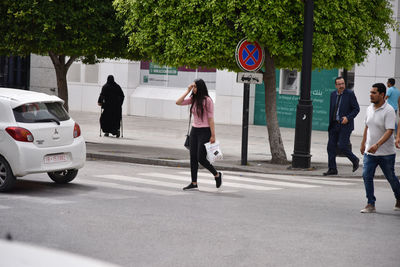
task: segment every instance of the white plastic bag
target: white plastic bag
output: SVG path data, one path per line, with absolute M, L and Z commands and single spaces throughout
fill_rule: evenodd
M 223 159 L 223 155 L 219 145 L 219 141 L 216 140 L 215 142 L 211 144 L 210 142 L 204 144 L 207 152 L 207 156 L 206 157 L 209 162 L 212 163 L 217 160 L 221 160 Z

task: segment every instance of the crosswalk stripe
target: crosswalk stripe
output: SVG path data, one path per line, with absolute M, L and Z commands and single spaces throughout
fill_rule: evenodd
M 289 187 L 304 188 L 311 188 L 320 187 L 316 185 L 304 184 L 285 182 L 266 180 L 254 179 L 245 177 L 243 176 L 238 177 L 238 176 L 227 175 L 223 175 L 223 179 L 225 179 L 244 182 L 250 182 L 255 183 L 272 185 Z M 199 171 L 198 176 L 207 177 L 211 176 L 210 175 L 206 173 L 202 173 L 200 172 Z M 190 172 L 180 172 L 181 174 L 190 175 Z
M 237 188 L 248 189 L 263 191 L 275 190 L 279 190 L 283 188 L 270 187 L 254 185 L 243 184 L 227 182 L 223 182 L 224 186 Z M 178 177 L 180 176 L 166 174 L 158 173 L 140 173 L 139 175 L 147 176 L 150 177 L 154 177 L 170 179 L 182 181 L 188 181 L 188 179 L 183 177 Z M 203 180 L 202 179 L 201 184 L 211 184 L 215 185 L 214 181 L 207 180 Z
M 174 183 L 159 181 L 152 180 L 140 178 L 129 176 L 121 175 L 108 174 L 104 175 L 96 175 L 96 177 L 106 178 L 109 179 L 123 181 L 129 182 L 133 182 L 145 184 L 160 186 L 165 187 L 176 188 L 174 189 L 179 188 L 179 184 L 175 183 Z
M 19 199 L 24 198 L 26 198 L 26 196 L 18 195 L 6 194 L 4 195 L 0 195 L 0 199 L 11 200 Z
M 323 180 L 341 181 L 352 182 L 363 182 L 363 178 L 361 176 L 357 178 L 335 177 L 328 177 L 330 178 L 324 177 L 313 177 L 314 179 Z M 387 180 L 385 179 L 374 179 L 374 183 L 377 182 L 382 182 L 387 183 Z
M 82 192 L 80 195 L 84 197 L 90 198 L 112 200 L 117 200 L 128 199 L 137 198 L 137 196 L 129 195 L 123 195 L 119 194 L 117 195 L 115 194 L 103 193 L 95 191 L 93 193 L 93 191 L 91 192 Z M 90 184 L 90 185 L 94 185 L 97 183 L 92 183 L 94 184 Z M 89 185 L 89 183 L 86 184 Z
M 332 181 L 323 180 L 319 179 L 315 179 L 314 177 L 308 176 L 294 176 L 288 175 L 274 174 L 270 174 L 250 173 L 252 174 L 248 174 L 248 176 L 259 177 L 264 178 L 281 180 L 297 182 L 302 182 L 315 184 L 328 185 L 335 185 L 339 186 L 352 185 L 353 183 L 344 182 Z M 225 173 L 234 174 L 238 175 L 239 173 L 232 172 L 228 171 L 224 172 Z M 244 173 L 240 173 L 241 176 Z
M 87 184 L 94 185 L 101 185 L 101 186 L 110 188 L 117 189 L 132 191 L 145 192 L 152 193 L 169 196 L 180 195 L 185 194 L 184 192 L 180 192 L 176 191 L 176 192 L 158 189 L 139 187 L 134 186 L 125 184 L 118 184 L 109 182 L 95 181 L 86 181 L 88 180 L 82 182 Z M 105 178 L 109 179 L 118 178 L 116 177 L 110 177 L 113 176 L 121 176 L 119 175 L 98 175 L 95 177 Z M 177 186 L 174 187 L 177 188 Z

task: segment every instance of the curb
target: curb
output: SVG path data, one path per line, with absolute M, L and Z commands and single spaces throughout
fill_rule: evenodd
M 87 152 L 86 157 L 90 160 L 103 160 L 119 162 L 133 163 L 147 165 L 153 165 L 171 167 L 175 167 L 190 168 L 190 164 L 189 160 L 171 160 L 165 159 L 143 158 L 129 156 L 125 156 L 105 154 L 99 153 Z M 267 170 L 263 167 L 251 166 L 235 166 L 222 164 L 217 162 L 218 163 L 213 164 L 218 170 L 227 171 L 250 172 L 268 174 L 286 175 L 314 177 L 325 177 L 320 173 L 303 173 L 318 170 L 318 168 L 302 169 L 290 169 L 290 166 L 284 169 L 280 170 L 272 167 Z M 339 178 L 352 178 L 359 177 L 361 176 L 349 175 L 338 175 L 330 177 Z M 199 168 L 202 169 L 203 168 L 200 164 Z M 260 161 L 254 161 L 255 164 Z
M 106 160 L 120 162 L 134 163 L 138 164 L 149 165 L 154 165 L 172 167 L 179 167 L 190 168 L 190 162 L 186 161 L 168 160 L 155 159 L 149 158 L 145 158 L 129 157 L 113 155 L 106 154 L 92 153 L 87 153 L 86 155 L 87 159 L 96 160 Z M 237 171 L 248 172 L 265 173 L 265 171 L 257 170 L 246 169 L 246 167 L 225 166 L 218 164 L 213 164 L 217 169 L 225 171 Z M 199 169 L 203 168 L 200 164 Z

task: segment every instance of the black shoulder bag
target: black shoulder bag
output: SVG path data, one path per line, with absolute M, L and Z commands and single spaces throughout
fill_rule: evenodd
M 185 142 L 184 145 L 184 147 L 188 149 L 189 151 L 190 149 L 190 132 L 191 116 L 191 111 L 190 113 L 189 120 L 188 129 Z

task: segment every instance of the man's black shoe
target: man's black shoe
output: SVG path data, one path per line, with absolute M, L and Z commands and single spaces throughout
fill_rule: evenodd
M 337 175 L 338 173 L 337 169 L 333 169 L 329 168 L 327 172 L 323 173 L 324 176 L 333 175 Z
M 361 161 L 357 158 L 355 162 L 353 164 L 353 170 L 351 171 L 355 172 L 359 167 L 359 161 Z
M 183 190 L 198 190 L 198 188 L 197 184 L 190 183 L 189 185 L 183 188 Z

